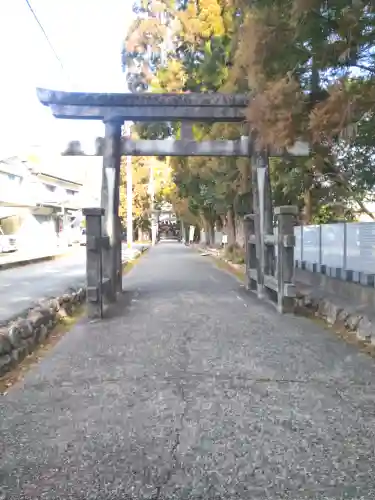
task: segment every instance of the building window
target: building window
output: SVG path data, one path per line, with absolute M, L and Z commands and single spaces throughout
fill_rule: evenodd
M 45 188 L 50 192 L 55 192 L 56 190 L 56 186 L 48 184 L 45 184 Z
M 70 196 L 74 196 L 78 194 L 78 192 L 74 190 L 68 189 L 67 188 L 66 193 Z

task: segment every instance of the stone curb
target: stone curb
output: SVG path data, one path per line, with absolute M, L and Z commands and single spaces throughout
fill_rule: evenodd
M 9 262 L 3 263 L 2 264 L 0 260 L 0 270 L 4 270 L 19 267 L 21 267 L 36 263 L 48 261 L 55 260 L 59 258 L 64 257 L 70 254 L 72 252 L 61 252 L 63 253 L 53 255 L 49 255 L 40 257 L 36 257 Z
M 86 296 L 86 288 L 82 286 L 77 288 L 70 287 L 63 295 L 56 298 L 41 300 L 38 305 L 21 314 L 17 319 L 9 321 L 7 325 L 0 325 L 0 376 L 2 376 L 20 363 L 25 357 L 33 352 L 37 346 L 43 342 L 49 335 L 62 318 L 72 315 L 79 305 L 85 302 Z M 150 248 L 145 246 L 139 251 L 139 255 L 144 253 Z M 123 264 L 127 264 L 129 260 L 124 260 Z
M 82 287 L 76 290 L 71 288 L 61 296 L 54 299 L 45 300 L 40 302 L 39 305 L 29 310 L 25 316 L 11 322 L 7 325 L 0 328 L 0 376 L 6 373 L 21 362 L 25 357 L 33 352 L 37 346 L 43 342 L 62 318 L 72 315 L 80 304 L 84 303 L 86 296 L 86 289 Z
M 340 302 L 329 296 L 319 296 L 298 283 L 296 283 L 297 291 L 297 296 L 295 299 L 296 313 L 299 309 L 303 309 L 311 314 L 325 321 L 329 326 L 333 327 L 337 326 L 344 327 L 347 332 L 355 334 L 358 340 L 368 342 L 375 346 L 375 317 L 371 318 L 367 312 L 356 309 Z M 235 264 L 228 260 L 221 257 L 219 251 L 213 249 L 199 248 L 199 250 L 225 262 L 236 271 L 241 271 L 245 272 L 245 266 L 242 264 Z
M 333 297 L 317 296 L 312 292 L 297 290 L 296 307 L 302 308 L 314 315 L 324 320 L 329 326 L 333 327 L 337 326 L 344 327 L 347 332 L 355 334 L 358 340 L 368 342 L 375 346 L 375 318 L 372 318 L 365 312 L 343 304 L 338 302 Z

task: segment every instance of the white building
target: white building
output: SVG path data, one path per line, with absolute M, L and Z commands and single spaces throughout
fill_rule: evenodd
M 5 234 L 14 234 L 17 238 L 18 248 L 26 248 L 67 243 L 72 239 L 72 226 L 79 230 L 79 224 L 82 219 L 81 209 L 87 206 L 99 206 L 100 202 L 101 170 L 102 157 L 64 157 L 60 155 L 45 155 L 36 157 L 35 154 L 31 159 L 25 160 L 16 156 L 0 160 L 0 225 Z

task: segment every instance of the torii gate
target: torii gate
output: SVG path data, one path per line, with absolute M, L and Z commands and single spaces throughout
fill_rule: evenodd
M 211 93 L 161 94 L 77 93 L 36 89 L 40 103 L 49 106 L 55 118 L 101 120 L 105 125 L 101 198 L 101 209 L 86 209 L 87 223 L 87 294 L 90 317 L 103 316 L 103 296 L 106 303 L 116 302 L 117 291 L 121 291 L 121 279 L 122 271 L 120 226 L 118 218 L 120 169 L 121 155 L 146 156 L 232 156 L 252 157 L 252 177 L 254 214 L 247 217 L 248 234 L 246 244 L 248 288 L 257 292 L 262 298 L 267 290 L 277 291 L 279 310 L 285 311 L 286 298 L 293 295 L 292 270 L 286 271 L 285 267 L 293 266 L 293 251 L 287 260 L 279 253 L 278 262 L 283 263 L 283 268 L 278 271 L 279 280 L 272 271 L 274 255 L 268 251 L 276 244 L 272 226 L 273 220 L 271 197 L 264 181 L 268 159 L 263 151 L 257 151 L 250 137 L 243 137 L 239 140 L 196 141 L 188 139 L 174 140 L 144 140 L 134 141 L 121 137 L 121 128 L 125 121 L 144 122 L 225 122 L 244 123 L 249 96 Z M 294 213 L 294 207 L 283 207 L 280 214 Z M 290 239 L 281 247 L 292 248 L 295 243 Z M 283 230 L 284 234 L 292 228 L 290 220 Z

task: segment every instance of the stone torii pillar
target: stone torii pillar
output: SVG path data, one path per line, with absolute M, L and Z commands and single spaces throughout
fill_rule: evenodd
M 122 119 L 116 118 L 103 120 L 105 125 L 105 133 L 103 157 L 102 183 L 101 194 L 101 207 L 105 210 L 103 218 L 103 236 L 108 236 L 109 240 L 109 246 L 103 250 L 102 256 L 103 260 L 103 272 L 105 280 L 104 289 L 104 297 L 107 302 L 114 302 L 120 287 L 119 273 L 121 276 L 121 239 L 119 219 L 119 194 L 120 178 L 121 156 L 121 128 L 123 123 Z

